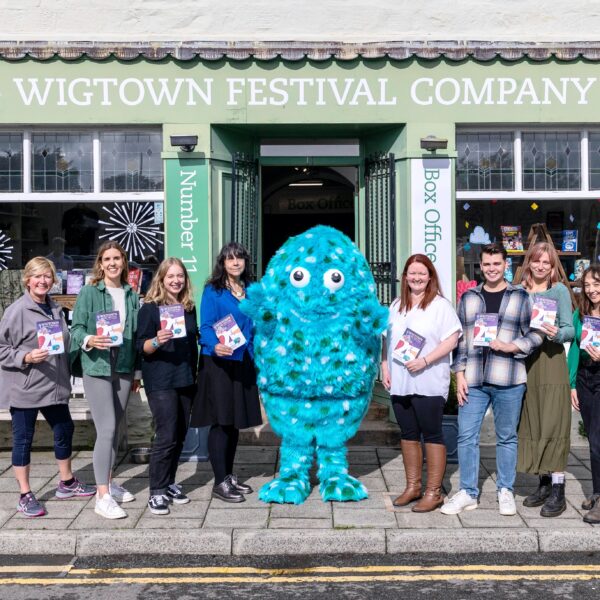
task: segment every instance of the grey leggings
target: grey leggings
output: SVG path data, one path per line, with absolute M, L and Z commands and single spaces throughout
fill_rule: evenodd
M 102 377 L 83 375 L 83 383 L 86 396 L 89 403 L 96 431 L 96 440 L 93 455 L 93 465 L 96 485 L 108 485 L 111 471 L 114 465 L 118 449 L 118 437 L 119 425 L 124 417 L 134 374 L 118 373 L 113 372 L 110 377 Z

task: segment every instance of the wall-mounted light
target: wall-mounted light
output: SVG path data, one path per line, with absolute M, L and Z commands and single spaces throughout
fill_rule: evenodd
M 324 182 L 320 181 L 306 181 L 304 182 L 297 182 L 288 184 L 288 187 L 322 187 Z
M 198 142 L 198 135 L 170 135 L 170 142 L 171 146 L 179 146 L 183 152 L 193 152 Z
M 429 151 L 439 150 L 443 149 L 447 149 L 448 144 L 448 140 L 444 138 L 439 138 L 433 135 L 427 135 L 429 136 L 420 139 L 420 148 Z

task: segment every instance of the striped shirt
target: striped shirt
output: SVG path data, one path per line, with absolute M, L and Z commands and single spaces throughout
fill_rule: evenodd
M 483 348 L 473 345 L 474 327 L 477 314 L 487 312 L 482 290 L 483 284 L 467 291 L 461 298 L 458 308 L 458 316 L 463 328 L 463 334 L 455 351 L 452 367 L 453 372 L 464 372 L 467 384 L 471 386 L 480 386 L 484 384 L 503 386 L 513 386 L 527 382 L 525 357 L 532 353 L 543 342 L 543 334 L 530 328 L 531 306 L 527 292 L 508 283 L 498 314 L 498 330 L 497 339 L 507 343 L 514 343 L 521 351 L 517 354 L 499 352 L 490 349 L 485 364 Z

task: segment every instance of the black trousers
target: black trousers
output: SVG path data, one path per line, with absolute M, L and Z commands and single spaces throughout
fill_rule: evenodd
M 215 479 L 215 485 L 221 484 L 227 476 L 232 474 L 235 457 L 239 436 L 239 430 L 233 426 L 229 425 L 212 425 L 208 437 L 208 446 L 209 456 Z
M 593 490 L 593 494 L 600 494 L 600 365 L 592 365 L 588 366 L 580 366 L 577 374 L 576 387 L 579 401 L 580 411 L 590 448 L 590 454 Z
M 441 396 L 427 396 L 415 395 L 403 396 L 391 395 L 392 404 L 396 418 L 401 430 L 401 439 L 407 441 L 420 441 L 422 436 L 425 443 L 444 444 L 442 428 L 442 421 L 445 399 Z
M 148 393 L 148 400 L 154 421 L 155 433 L 149 467 L 150 482 L 150 495 L 166 494 L 167 487 L 174 483 L 179 460 L 189 425 L 190 416 L 193 399 L 196 391 L 195 386 L 157 391 Z

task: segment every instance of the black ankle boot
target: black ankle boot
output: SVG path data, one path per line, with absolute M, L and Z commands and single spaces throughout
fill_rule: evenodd
M 221 484 L 214 486 L 212 492 L 212 496 L 226 502 L 235 503 L 244 502 L 245 500 L 244 496 L 236 489 L 234 488 L 229 479 L 225 479 Z
M 537 490 L 532 494 L 526 497 L 523 502 L 523 506 L 528 507 L 533 507 L 542 506 L 546 500 L 550 495 L 552 486 L 551 477 L 547 475 L 544 475 L 539 477 L 539 484 Z
M 560 484 L 552 484 L 552 489 L 550 495 L 545 502 L 541 510 L 540 515 L 544 517 L 555 517 L 560 515 L 566 510 L 565 489 L 565 483 Z

